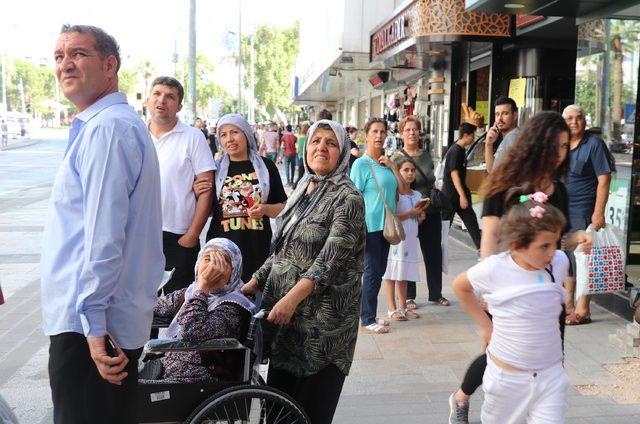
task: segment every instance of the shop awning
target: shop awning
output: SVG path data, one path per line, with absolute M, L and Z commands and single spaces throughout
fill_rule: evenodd
M 293 94 L 293 104 L 319 105 L 338 101 L 352 94 L 357 95 L 358 84 L 369 84 L 368 79 L 377 72 L 385 68 L 380 66 L 371 68 L 369 66 L 369 54 L 361 52 L 343 52 L 338 55 L 330 66 L 308 79 L 308 82 L 303 83 L 298 92 Z
M 468 10 L 475 12 L 520 14 L 550 16 L 557 16 L 583 18 L 593 18 L 607 16 L 617 16 L 638 17 L 640 12 L 639 0 L 618 0 L 614 1 L 608 0 L 527 0 L 465 0 L 465 5 Z

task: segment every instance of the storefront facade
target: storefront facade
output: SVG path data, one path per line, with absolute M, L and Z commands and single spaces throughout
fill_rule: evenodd
M 605 211 L 606 222 L 619 228 L 623 235 L 622 245 L 626 248 L 628 284 L 636 283 L 640 278 L 640 130 L 637 118 L 639 102 L 638 81 L 640 77 L 640 1 L 600 2 L 587 2 L 575 0 L 545 7 L 539 5 L 536 17 L 523 17 L 534 20 L 539 34 L 554 34 L 553 25 L 560 20 L 564 32 L 576 30 L 571 55 L 565 47 L 561 47 L 565 62 L 543 62 L 540 68 L 542 77 L 548 79 L 554 72 L 559 80 L 549 85 L 556 88 L 543 89 L 541 99 L 528 95 L 531 84 L 527 85 L 526 108 L 524 119 L 539 110 L 562 110 L 567 103 L 576 103 L 585 110 L 587 128 L 601 137 L 608 146 L 615 163 L 615 171 L 612 175 L 609 198 Z M 616 313 L 630 319 L 633 313 L 626 293 L 594 296 L 594 301 Z M 505 4 L 492 0 L 467 0 L 467 6 L 473 10 L 503 12 Z M 573 69 L 573 90 L 568 90 L 567 75 L 557 74 L 558 69 Z M 545 40 L 534 34 L 527 42 L 536 44 L 536 48 L 544 48 Z M 556 18 L 547 18 L 539 15 L 564 16 Z M 545 43 L 556 43 L 557 38 L 552 38 Z M 559 43 L 565 43 L 571 38 L 561 39 Z M 574 64 L 566 63 L 568 57 Z M 530 10 L 523 7 L 523 13 Z
M 460 117 L 460 103 L 466 100 L 461 97 L 465 93 L 458 84 L 464 67 L 462 55 L 472 41 L 503 42 L 511 37 L 511 19 L 509 15 L 494 13 L 473 13 L 465 10 L 464 0 L 419 0 L 404 3 L 370 33 L 370 67 L 384 67 L 390 70 L 387 81 L 378 88 L 384 96 L 383 113 L 392 126 L 406 115 L 417 115 L 422 121 L 426 140 L 432 155 L 437 161 L 454 140 Z

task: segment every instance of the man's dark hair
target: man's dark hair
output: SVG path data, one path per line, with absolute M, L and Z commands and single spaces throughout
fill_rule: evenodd
M 179 102 L 181 104 L 184 98 L 184 89 L 181 83 L 176 79 L 172 77 L 166 76 L 161 76 L 154 79 L 151 86 L 152 88 L 157 85 L 161 85 L 177 89 Z
M 285 129 L 286 129 L 287 132 L 291 132 L 292 130 L 292 126 L 290 125 L 286 125 Z
M 468 134 L 474 135 L 477 128 L 475 125 L 468 123 L 465 122 L 460 125 L 459 130 L 459 138 L 461 138 Z
M 494 106 L 505 105 L 510 105 L 512 109 L 512 112 L 516 113 L 518 109 L 517 108 L 516 102 L 512 99 L 508 97 L 504 96 L 499 96 L 496 100 Z
M 325 109 L 321 109 L 317 114 L 316 116 L 316 120 L 321 120 L 323 119 L 332 120 L 332 113 Z
M 349 126 L 346 129 L 346 130 L 348 134 L 357 133 L 358 131 L 357 127 Z
M 76 32 L 82 34 L 90 34 L 94 37 L 96 50 L 102 59 L 104 59 L 111 55 L 115 57 L 117 61 L 116 70 L 116 75 L 119 70 L 121 63 L 119 46 L 114 37 L 105 32 L 103 29 L 89 25 L 76 25 L 64 24 L 61 29 L 60 35 L 61 34 Z

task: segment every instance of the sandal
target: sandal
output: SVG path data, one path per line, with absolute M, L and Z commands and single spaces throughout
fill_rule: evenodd
M 396 321 L 406 321 L 409 319 L 405 315 L 401 309 L 398 309 L 394 311 L 388 311 L 387 314 L 390 319 Z
M 406 306 L 407 310 L 411 310 L 418 309 L 418 305 L 416 304 L 415 300 L 411 299 L 408 299 L 406 302 Z
M 390 321 L 386 319 L 382 318 L 376 318 L 375 321 L 378 324 L 382 326 L 386 327 L 390 326 Z
M 406 309 L 403 311 L 403 315 L 408 319 L 416 319 L 420 318 L 420 315 L 413 311 L 408 309 Z
M 360 331 L 363 333 L 370 334 L 384 334 L 389 333 L 390 329 L 388 327 L 375 323 L 369 325 L 360 327 Z
M 573 312 L 573 313 L 567 316 L 565 320 L 565 324 L 569 326 L 578 325 L 588 324 L 592 322 L 592 319 L 588 316 L 583 316 L 575 312 Z
M 445 306 L 450 306 L 450 301 L 444 297 L 440 297 L 439 299 L 435 301 L 430 301 L 433 303 L 437 303 L 438 305 Z

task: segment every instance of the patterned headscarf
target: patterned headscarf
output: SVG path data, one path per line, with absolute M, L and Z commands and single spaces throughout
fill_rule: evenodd
M 355 186 L 347 174 L 350 156 L 350 144 L 345 130 L 341 124 L 330 120 L 323 119 L 314 123 L 309 130 L 305 145 L 303 159 L 306 172 L 289 198 L 284 209 L 277 218 L 277 229 L 273 238 L 274 246 L 278 246 L 300 219 L 308 211 L 313 210 L 328 188 L 330 184 L 337 185 L 351 185 L 355 191 Z M 330 126 L 339 142 L 340 154 L 336 168 L 324 176 L 316 175 L 309 166 L 306 155 L 307 145 L 320 124 L 326 124 Z M 300 202 L 304 199 L 308 186 L 313 180 L 318 184 L 311 193 L 304 211 L 298 211 Z
M 248 145 L 248 155 L 256 173 L 261 188 L 263 203 L 267 201 L 270 188 L 269 172 L 263 160 L 259 155 L 257 143 L 250 125 L 242 115 L 238 114 L 227 114 L 220 118 L 217 123 L 217 137 L 220 141 L 220 132 L 223 125 L 232 125 L 238 128 L 245 134 Z M 227 179 L 230 160 L 228 153 L 225 152 L 221 158 L 216 161 L 216 189 L 217 197 L 219 198 L 226 179 Z
M 216 249 L 223 250 L 230 258 L 232 270 L 229 282 L 216 291 L 208 293 L 208 311 L 211 311 L 224 302 L 229 302 L 237 304 L 252 313 L 256 306 L 239 291 L 244 283 L 241 279 L 242 269 L 242 255 L 240 250 L 236 244 L 229 240 L 224 238 L 214 238 L 207 242 L 198 255 L 195 267 L 195 281 L 186 289 L 184 302 L 180 310 L 175 315 L 167 330 L 166 338 L 177 338 L 181 333 L 182 327 L 177 321 L 177 317 L 180 312 L 193 297 L 198 285 L 198 267 L 203 257 L 212 250 Z

